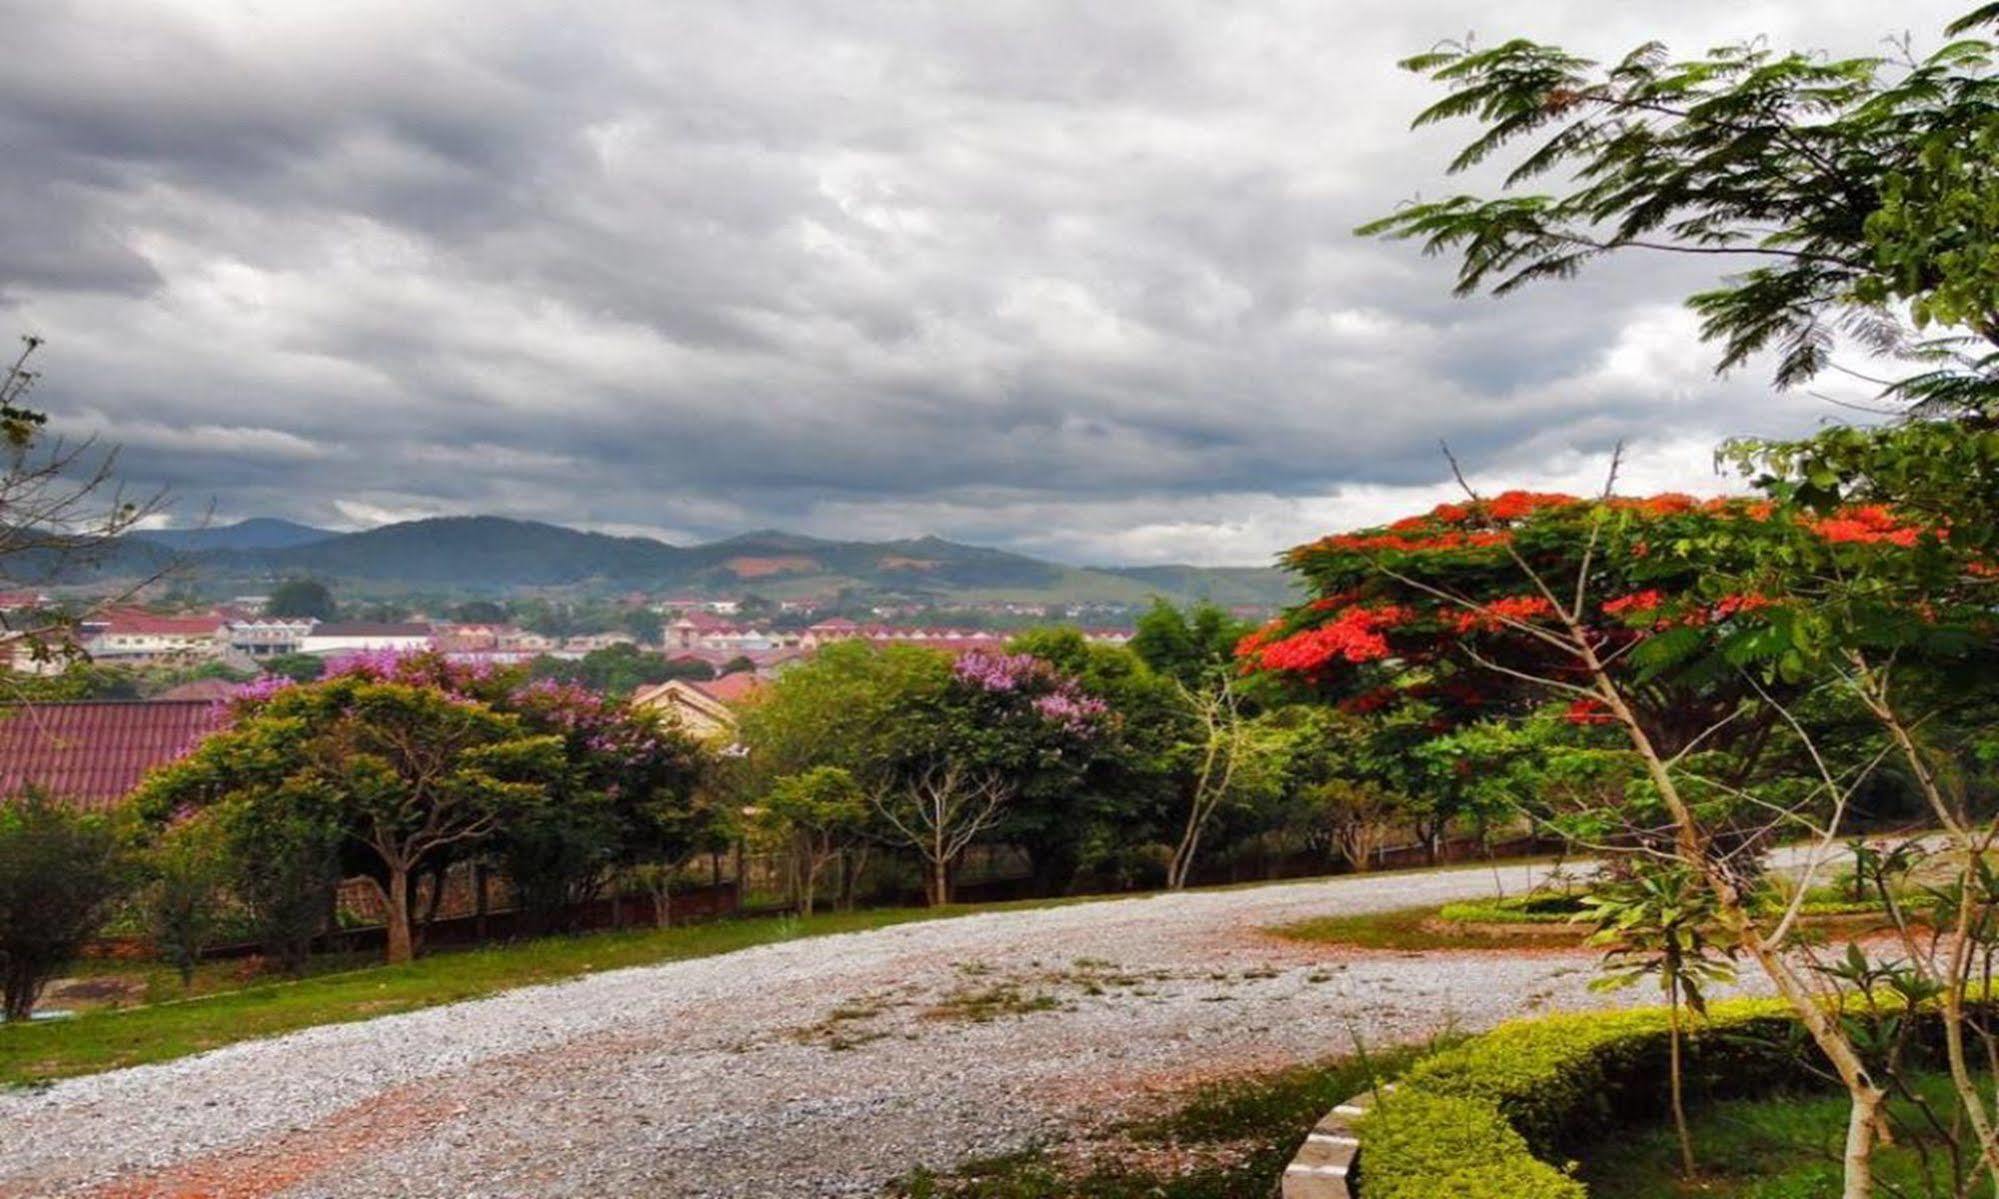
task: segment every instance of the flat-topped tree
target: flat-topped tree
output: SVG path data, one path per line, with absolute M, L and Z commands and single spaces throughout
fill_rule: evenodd
M 310 685 L 289 685 L 248 701 L 235 726 L 208 739 L 187 758 L 153 775 L 135 799 L 143 816 L 162 824 L 188 809 L 305 803 L 332 816 L 353 856 L 382 893 L 389 960 L 397 963 L 414 957 L 412 881 L 477 851 L 510 823 L 524 820 L 562 790 L 568 769 L 561 736 L 531 730 L 522 717 L 430 684 L 364 669 Z
M 1247 669 L 1285 675 L 1356 711 L 1420 701 L 1434 709 L 1439 731 L 1494 716 L 1517 715 L 1564 694 L 1578 723 L 1598 718 L 1565 624 L 1569 615 L 1625 682 L 1633 711 L 1665 753 L 1677 753 L 1699 742 L 1710 755 L 1723 755 L 1737 781 L 1755 771 L 1779 718 L 1749 704 L 1759 685 L 1737 671 L 1723 655 L 1756 656 L 1762 643 L 1737 637 L 1762 628 L 1763 596 L 1732 589 L 1724 559 L 1747 571 L 1770 532 L 1771 504 L 1742 498 L 1702 502 L 1683 495 L 1585 498 L 1514 491 L 1451 504 L 1385 526 L 1334 536 L 1293 549 L 1285 560 L 1317 594 L 1244 639 L 1237 652 Z M 1544 588 L 1522 571 L 1522 563 L 1561 585 Z M 1701 560 L 1683 551 L 1704 546 Z

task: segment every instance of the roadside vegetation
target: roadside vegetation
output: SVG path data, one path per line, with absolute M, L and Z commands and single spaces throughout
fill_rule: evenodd
M 293 981 L 245 981 L 227 963 L 216 963 L 199 975 L 206 992 L 130 1008 L 84 1011 L 69 1019 L 0 1024 L 0 1086 L 28 1084 L 181 1057 L 226 1045 L 322 1024 L 348 1022 L 486 996 L 518 987 L 556 982 L 596 972 L 696 958 L 801 938 L 871 930 L 903 923 L 1036 905 L 1030 903 L 953 908 L 886 908 L 844 913 L 748 918 L 679 927 L 544 938 L 518 944 L 432 954 L 403 965 L 372 965 L 355 956 L 322 963 L 334 969 Z

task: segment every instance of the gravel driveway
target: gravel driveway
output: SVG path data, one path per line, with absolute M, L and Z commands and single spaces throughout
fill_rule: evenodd
M 1536 1008 L 1603 1002 L 1585 992 L 1591 954 L 1541 950 L 1411 954 L 1340 951 L 1271 939 L 1260 928 L 1313 915 L 1389 910 L 1493 892 L 1492 871 L 1470 869 L 1265 886 L 990 914 L 766 946 L 718 957 L 626 970 L 373 1021 L 313 1029 L 180 1060 L 0 1095 L 0 1196 L 95 1195 L 504 1196 L 792 1196 L 869 1194 L 908 1169 L 1005 1151 L 1070 1123 L 1122 1111 L 1206 1076 L 1264 1068 L 1425 1035 L 1448 1024 L 1475 1029 Z M 1507 891 L 1521 890 L 1538 867 L 1504 868 Z

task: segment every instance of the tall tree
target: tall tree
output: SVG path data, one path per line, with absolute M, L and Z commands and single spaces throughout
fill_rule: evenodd
M 321 581 L 305 578 L 283 580 L 272 591 L 264 607 L 265 614 L 277 618 L 331 621 L 337 613 L 337 605 L 329 588 Z

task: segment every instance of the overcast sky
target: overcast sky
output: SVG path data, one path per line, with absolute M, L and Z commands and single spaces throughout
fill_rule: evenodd
M 122 443 L 129 478 L 174 489 L 181 518 L 275 515 L 346 529 L 435 514 L 497 513 L 690 542 L 768 525 L 840 538 L 936 534 L 1079 562 L 1262 563 L 1285 545 L 1432 503 L 1445 492 L 1439 438 L 1491 484 L 1589 487 L 1617 438 L 1632 445 L 1632 488 L 1717 489 L 1710 452 L 1722 435 L 1795 432 L 1839 413 L 1821 398 L 1771 395 L 1762 369 L 1716 381 L 1677 299 L 1711 278 L 1711 263 L 1633 261 L 1510 299 L 1453 300 L 1449 264 L 1350 233 L 1403 198 L 1447 190 L 1440 167 L 1467 127 L 1407 131 L 1433 90 L 1392 63 L 1445 37 L 1530 35 L 1606 58 L 1656 36 L 1685 51 L 1748 37 L 1863 54 L 1903 28 L 1929 39 L 1964 2 L 1324 0 L 1302 3 L 637 2 L 190 0 L 18 4 L 0 82 L 0 327 L 45 336 L 43 401 L 65 428 Z

